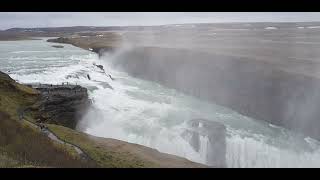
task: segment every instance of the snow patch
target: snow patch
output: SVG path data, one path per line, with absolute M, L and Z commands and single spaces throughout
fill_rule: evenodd
M 274 30 L 279 28 L 276 27 L 267 27 L 263 29 L 270 30 Z

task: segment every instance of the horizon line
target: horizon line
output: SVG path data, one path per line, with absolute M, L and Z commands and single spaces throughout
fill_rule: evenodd
M 198 22 L 192 23 L 181 23 L 167 24 L 163 24 L 145 25 L 118 25 L 104 26 L 80 25 L 62 26 L 52 26 L 26 27 L 14 27 L 6 29 L 1 29 L 1 31 L 6 31 L 12 29 L 32 29 L 51 28 L 58 28 L 77 27 L 145 27 L 160 26 L 179 25 L 184 25 L 203 24 L 227 24 L 246 23 L 320 23 L 320 20 L 314 20 L 316 21 L 311 20 L 309 21 L 244 21 L 226 22 L 202 22 L 196 23 Z

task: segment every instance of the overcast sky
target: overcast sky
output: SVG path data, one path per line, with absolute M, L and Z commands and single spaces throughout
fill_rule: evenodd
M 320 21 L 320 13 L 316 12 L 275 12 L 277 13 L 269 12 L 239 12 L 235 13 L 231 12 L 108 12 L 42 12 L 0 12 L 0 29 L 6 29 L 14 27 L 48 27 L 71 26 L 116 26 L 139 25 L 156 25 L 167 24 L 190 23 L 226 22 L 293 22 L 316 21 Z

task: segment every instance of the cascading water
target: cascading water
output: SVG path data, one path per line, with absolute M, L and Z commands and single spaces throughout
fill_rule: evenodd
M 55 49 L 43 39 L 42 41 L 32 41 L 0 42 L 0 70 L 9 73 L 12 78 L 24 83 L 47 83 L 58 84 L 65 82 L 76 83 L 88 88 L 90 97 L 93 101 L 93 106 L 79 125 L 86 125 L 85 132 L 98 136 L 118 139 L 151 147 L 160 151 L 184 157 L 196 162 L 205 163 L 208 151 L 208 137 L 201 135 L 198 152 L 181 136 L 187 127 L 187 122 L 192 119 L 201 118 L 224 124 L 226 128 L 226 161 L 227 167 L 320 167 L 320 145 L 318 141 L 270 124 L 243 116 L 229 109 L 185 95 L 175 90 L 164 87 L 156 83 L 131 77 L 126 73 L 116 69 L 106 61 L 99 60 L 95 54 L 67 45 L 62 49 Z M 107 73 L 110 73 L 115 80 L 111 80 L 108 75 L 92 64 L 102 64 Z M 91 76 L 91 80 L 87 79 L 87 74 Z M 106 84 L 112 85 L 112 90 Z

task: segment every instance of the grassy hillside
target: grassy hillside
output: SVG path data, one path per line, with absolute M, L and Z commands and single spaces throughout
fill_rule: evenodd
M 192 162 L 184 158 L 178 157 L 173 155 L 162 153 L 154 149 L 149 148 L 141 145 L 129 143 L 115 139 L 105 138 L 96 137 L 61 126 L 57 125 L 48 125 L 49 129 L 53 132 L 59 137 L 67 142 L 74 144 L 80 147 L 92 158 L 101 166 L 104 167 L 121 168 L 125 167 L 134 168 L 149 168 L 153 167 L 168 168 L 173 168 L 182 167 L 186 168 L 195 167 L 201 168 L 206 167 L 205 165 Z
M 75 45 L 73 46 L 79 47 L 86 50 L 90 50 L 97 53 L 100 53 L 100 50 L 104 50 L 111 51 L 115 50 L 117 47 L 121 46 L 121 36 L 115 33 L 111 32 L 106 32 L 101 34 L 103 34 L 103 36 L 96 36 L 94 32 L 93 34 L 90 33 L 86 36 L 81 36 L 77 35 L 72 37 L 62 37 L 54 39 L 51 39 L 47 40 L 48 42 L 61 43 Z
M 76 156 L 74 150 L 62 145 L 56 143 L 52 141 L 47 137 L 38 131 L 22 121 L 19 120 L 18 113 L 18 109 L 25 108 L 32 105 L 38 97 L 38 92 L 31 88 L 18 84 L 7 75 L 0 72 L 0 167 L 76 167 L 90 167 L 94 166 L 94 164 L 81 161 L 79 157 Z M 26 118 L 32 119 L 32 115 Z
M 51 130 L 67 142 L 74 144 L 80 147 L 102 167 L 139 167 L 156 167 L 156 165 L 152 163 L 138 158 L 133 155 L 128 154 L 128 152 L 124 153 L 117 151 L 120 149 L 104 148 L 100 145 L 91 139 L 89 135 L 79 132 L 73 130 L 62 126 L 54 125 L 48 125 L 50 130 Z
M 74 150 L 67 147 L 63 145 L 57 144 L 52 141 L 47 137 L 39 132 L 33 129 L 26 124 L 22 123 L 10 118 L 6 113 L 0 112 L 0 139 L 1 157 L 6 160 L 0 164 L 4 167 L 11 167 L 9 166 L 17 167 L 29 165 L 33 166 L 42 167 L 92 167 L 92 164 L 80 160 L 80 158 L 75 154 Z
M 17 83 L 6 74 L 0 72 L 0 110 L 7 113 L 14 119 L 18 118 L 17 112 L 19 108 L 24 108 L 31 105 L 35 102 L 39 95 L 37 91 L 33 89 L 26 86 L 21 85 Z

